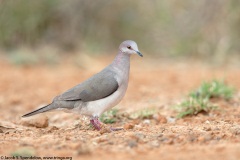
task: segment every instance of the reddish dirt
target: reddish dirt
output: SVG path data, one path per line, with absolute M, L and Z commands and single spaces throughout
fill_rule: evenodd
M 98 71 L 111 61 L 108 57 L 101 63 L 94 63 L 98 60 L 90 60 L 92 65 L 84 65 L 80 67 L 68 63 L 63 65 L 51 66 L 43 66 L 19 67 L 11 65 L 5 62 L 1 62 L 0 74 L 0 156 L 9 156 L 18 151 L 24 148 L 33 152 L 33 155 L 42 158 L 47 156 L 70 157 L 77 159 L 161 159 L 167 160 L 176 159 L 180 160 L 191 159 L 214 159 L 223 160 L 228 159 L 235 160 L 240 159 L 240 99 L 237 92 L 233 99 L 227 102 L 222 100 L 214 102 L 219 106 L 219 110 L 215 110 L 208 114 L 199 114 L 196 116 L 188 117 L 181 119 L 175 119 L 176 113 L 172 108 L 172 105 L 180 101 L 186 96 L 188 92 L 197 87 L 204 81 L 214 79 L 225 79 L 227 83 L 238 89 L 240 88 L 240 68 L 227 66 L 216 67 L 198 63 L 192 63 L 186 64 L 178 62 L 160 62 L 144 59 L 145 60 L 134 57 L 132 61 L 131 73 L 128 91 L 122 102 L 117 107 L 123 113 L 131 113 L 146 108 L 157 108 L 156 114 L 160 117 L 145 120 L 139 119 L 135 120 L 125 119 L 120 120 L 111 126 L 120 127 L 126 126 L 124 130 L 113 132 L 101 132 L 94 130 L 88 126 L 88 119 L 81 116 L 60 111 L 50 112 L 35 116 L 28 120 L 34 123 L 46 123 L 47 127 L 43 125 L 38 128 L 25 125 L 20 117 L 24 114 L 50 102 L 53 97 L 82 81 Z M 112 125 L 107 124 L 107 128 Z

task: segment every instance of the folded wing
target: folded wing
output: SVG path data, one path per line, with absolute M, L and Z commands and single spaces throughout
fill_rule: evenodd
M 87 80 L 80 84 L 68 90 L 62 94 L 56 97 L 54 100 L 58 100 L 73 101 L 82 100 L 80 101 L 86 102 L 93 101 L 105 98 L 112 94 L 117 90 L 119 86 L 118 83 L 114 77 L 115 73 L 108 70 L 103 70 L 103 71 L 93 76 Z

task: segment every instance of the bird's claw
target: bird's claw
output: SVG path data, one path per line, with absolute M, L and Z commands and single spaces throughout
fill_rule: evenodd
M 90 122 L 94 127 L 96 130 L 100 131 L 102 127 L 102 125 L 98 118 L 99 117 L 93 117 L 90 121 Z M 110 127 L 109 130 L 112 131 L 116 131 L 123 130 L 123 128 L 116 128 Z
M 101 131 L 101 123 L 97 117 L 95 117 L 91 119 L 90 122 L 94 127 L 95 129 L 99 131 L 100 129 Z

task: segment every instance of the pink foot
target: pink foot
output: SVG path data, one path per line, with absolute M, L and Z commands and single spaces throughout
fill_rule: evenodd
M 100 129 L 101 131 L 101 127 L 102 125 L 98 118 L 99 117 L 93 117 L 90 121 L 90 122 L 94 127 L 95 129 L 99 131 Z M 124 129 L 122 128 L 116 128 L 110 127 L 109 130 L 112 131 L 118 131 Z
M 94 127 L 94 128 L 98 130 L 98 131 L 101 130 L 101 123 L 98 118 L 99 117 L 93 117 L 90 121 L 90 122 Z

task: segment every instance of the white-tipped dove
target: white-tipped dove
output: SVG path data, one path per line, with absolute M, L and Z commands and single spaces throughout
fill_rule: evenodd
M 120 44 L 118 53 L 112 63 L 101 71 L 80 84 L 68 90 L 62 94 L 57 96 L 53 99 L 52 103 L 48 105 L 24 115 L 21 117 L 28 117 L 37 114 L 56 109 L 68 109 L 76 112 L 80 114 L 90 116 L 91 118 L 90 122 L 97 130 L 101 130 L 101 123 L 99 120 L 99 116 L 104 112 L 118 104 L 124 96 L 128 86 L 129 75 L 130 65 L 130 56 L 133 54 L 137 54 L 142 57 L 143 55 L 139 52 L 137 44 L 134 41 L 128 40 Z

